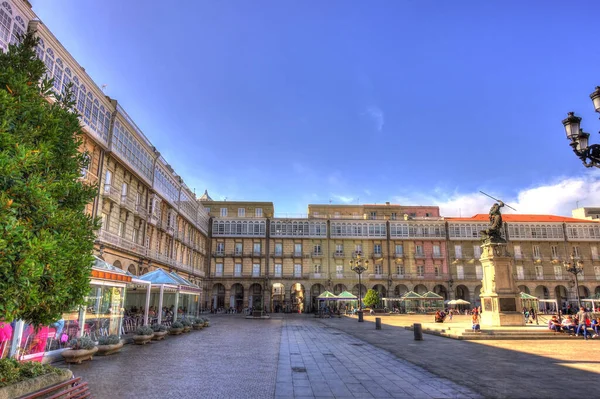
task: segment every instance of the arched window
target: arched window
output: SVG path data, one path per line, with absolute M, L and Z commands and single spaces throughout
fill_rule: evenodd
M 90 123 L 92 106 L 93 98 L 91 91 L 87 93 L 86 101 L 85 102 L 84 117 L 84 121 L 89 125 Z
M 69 67 L 64 68 L 63 83 L 62 91 L 63 93 L 66 91 L 66 87 L 71 83 L 71 79 L 72 73 Z
M 99 102 L 98 99 L 95 99 L 92 106 L 92 111 L 91 126 L 95 129 L 97 125 L 98 121 Z M 88 93 L 88 97 L 90 97 L 90 93 Z
M 62 61 L 59 57 L 56 61 L 54 71 L 54 81 L 53 85 L 55 90 L 59 93 L 63 91 L 63 63 Z
M 10 6 L 7 2 L 2 2 L 0 9 L 0 48 L 7 50 L 11 31 L 12 17 L 12 10 Z
M 11 44 L 15 44 L 20 43 L 20 42 L 25 34 L 25 23 L 23 19 L 19 16 L 15 16 L 15 21 L 13 24 L 13 28 L 11 38 Z
M 73 88 L 72 86 L 73 94 L 73 98 L 76 104 L 76 108 L 77 106 L 77 105 L 79 90 L 80 83 L 78 77 L 75 75 L 73 75 L 73 80 L 72 78 L 73 84 Z
M 44 62 L 46 66 L 47 70 L 46 75 L 48 78 L 52 77 L 54 65 L 54 60 L 55 56 L 53 50 L 50 48 L 46 48 L 46 53 L 44 58 Z

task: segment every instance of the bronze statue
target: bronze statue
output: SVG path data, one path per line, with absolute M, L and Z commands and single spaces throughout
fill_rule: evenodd
M 483 243 L 506 243 L 506 240 L 501 237 L 502 225 L 503 225 L 501 213 L 499 209 L 505 205 L 502 201 L 500 201 L 492 206 L 489 212 L 490 226 L 485 230 L 480 231 Z

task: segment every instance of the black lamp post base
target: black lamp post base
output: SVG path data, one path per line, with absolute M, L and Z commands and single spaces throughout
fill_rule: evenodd
M 361 310 L 357 311 L 358 318 L 358 322 L 364 322 L 363 316 L 363 312 L 364 311 Z

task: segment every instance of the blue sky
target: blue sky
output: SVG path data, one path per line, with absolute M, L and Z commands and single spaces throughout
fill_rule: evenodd
M 584 167 L 569 148 L 561 121 L 571 109 L 584 118 L 581 127 L 592 134 L 590 142 L 600 142 L 597 132 L 600 126 L 588 95 L 600 84 L 597 19 L 600 14 L 599 1 L 451 1 L 179 1 L 176 8 L 163 1 L 31 1 L 35 12 L 99 85 L 107 84 L 106 94 L 118 100 L 173 167 L 199 195 L 207 188 L 213 199 L 273 201 L 277 213 L 304 214 L 308 203 L 398 203 L 414 205 L 439 205 L 446 216 L 465 216 L 488 210 L 491 202 L 477 191 L 482 190 L 502 198 L 523 213 L 552 213 L 568 215 L 578 200 L 580 206 L 600 205 L 599 173 Z

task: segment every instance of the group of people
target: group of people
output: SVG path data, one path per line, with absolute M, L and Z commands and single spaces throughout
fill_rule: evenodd
M 523 313 L 526 325 L 527 324 L 533 324 L 533 322 L 536 322 L 536 324 L 540 324 L 538 319 L 535 311 L 533 307 L 532 306 L 529 310 L 525 307 L 523 307 Z
M 594 319 L 591 315 L 584 307 L 580 307 L 579 312 L 575 315 L 568 314 L 566 317 L 561 320 L 557 315 L 552 316 L 548 323 L 548 328 L 556 333 L 562 332 L 569 333 L 569 335 L 577 337 L 582 335 L 586 341 L 589 335 L 593 338 L 597 338 L 600 334 L 600 317 Z

